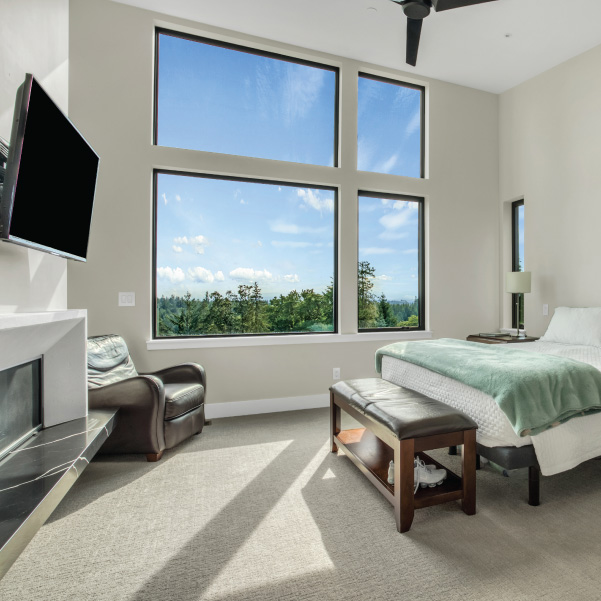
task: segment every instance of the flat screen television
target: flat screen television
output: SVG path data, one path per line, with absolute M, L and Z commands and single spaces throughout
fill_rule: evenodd
M 86 261 L 99 161 L 99 157 L 74 125 L 57 106 L 32 75 L 28 74 L 17 92 L 15 111 L 0 203 L 0 239 L 68 258 L 82 261 Z

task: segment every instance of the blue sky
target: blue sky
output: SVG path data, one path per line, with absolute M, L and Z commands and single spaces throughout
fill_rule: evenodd
M 162 173 L 157 178 L 157 295 L 182 295 L 189 290 L 197 299 L 207 292 L 236 292 L 238 285 L 258 282 L 265 298 L 309 288 L 322 293 L 334 277 L 335 206 L 336 196 L 333 190 L 293 185 L 246 182 Z M 159 42 L 158 145 L 329 166 L 334 167 L 336 75 L 333 71 L 252 54 L 161 34 Z M 358 87 L 358 169 L 420 178 L 420 92 L 406 87 L 360 77 Z M 367 260 L 376 268 L 375 293 L 384 292 L 389 300 L 413 299 L 417 294 L 417 212 L 415 203 L 385 199 L 361 198 L 359 214 L 359 261 Z
M 204 178 L 159 173 L 157 192 L 157 295 L 181 295 L 189 290 L 197 299 L 215 290 L 222 293 L 228 290 L 236 292 L 238 285 L 258 282 L 266 299 L 295 290 L 312 289 L 321 293 L 330 282 L 334 272 L 334 237 L 335 193 L 329 190 Z
M 391 83 L 360 77 L 358 84 L 358 169 L 361 170 L 419 178 L 421 174 L 421 94 L 418 90 Z
M 159 44 L 158 144 L 167 146 L 328 166 L 333 166 L 335 142 L 336 71 L 329 70 L 247 53 L 161 34 Z

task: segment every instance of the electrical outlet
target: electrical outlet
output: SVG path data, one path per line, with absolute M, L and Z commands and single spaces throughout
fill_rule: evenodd
M 548 304 L 543 304 L 543 316 L 548 316 Z
M 333 379 L 335 380 L 339 380 L 340 378 L 340 368 L 333 368 Z
M 135 306 L 135 292 L 119 292 L 118 300 L 119 299 L 118 306 L 127 306 L 131 307 Z

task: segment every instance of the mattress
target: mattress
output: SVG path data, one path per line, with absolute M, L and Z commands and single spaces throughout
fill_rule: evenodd
M 508 419 L 491 396 L 455 380 L 416 365 L 385 355 L 382 362 L 382 378 L 394 383 L 414 390 L 452 406 L 464 412 L 478 423 L 477 441 L 488 447 L 533 445 L 543 474 L 550 475 L 569 469 L 588 459 L 601 455 L 601 413 L 575 418 L 535 436 L 520 437 L 514 432 Z M 537 341 L 537 342 L 508 345 L 509 349 L 550 354 L 569 358 L 587 363 L 601 370 L 601 347 L 574 345 Z

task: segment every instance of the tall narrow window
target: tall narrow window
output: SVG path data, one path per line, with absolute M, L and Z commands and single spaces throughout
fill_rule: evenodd
M 524 199 L 512 202 L 512 271 L 524 271 Z M 512 328 L 524 328 L 524 295 L 512 294 Z
M 388 79 L 360 73 L 358 85 L 358 160 L 357 168 L 360 170 L 418 178 L 424 177 L 424 88 Z
M 155 107 L 155 143 L 164 146 L 325 166 L 337 166 L 337 103 L 338 69 L 333 67 L 233 45 L 159 29 L 156 36 L 157 57 Z
M 359 192 L 359 246 L 358 269 L 358 330 L 424 329 L 424 277 L 423 198 L 366 192 Z
M 332 188 L 269 182 L 230 177 L 205 176 L 162 171 L 155 171 L 155 337 L 244 335 L 335 332 L 336 234 L 336 190 Z

